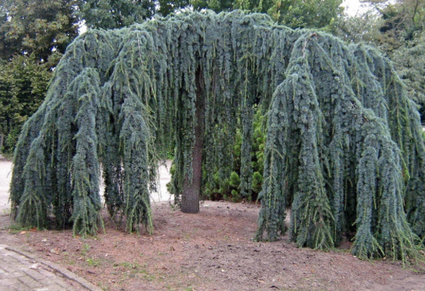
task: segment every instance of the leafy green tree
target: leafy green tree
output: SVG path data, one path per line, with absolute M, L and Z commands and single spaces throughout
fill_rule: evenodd
M 338 17 L 329 27 L 327 27 L 326 31 L 350 43 L 366 43 L 372 45 L 378 45 L 383 36 L 380 30 L 383 24 L 384 20 L 378 15 L 372 11 L 369 11 L 364 14 L 360 16 L 353 16 L 343 15 L 342 17 Z
M 365 2 L 371 3 L 372 5 L 379 14 L 378 15 L 380 22 L 379 29 L 380 35 L 375 35 L 374 42 L 391 57 L 391 53 L 400 47 L 405 45 L 406 41 L 413 41 L 413 37 L 425 29 L 425 3 L 421 0 L 398 0 L 394 2 L 379 0 L 370 0 Z M 358 18 L 360 22 L 362 22 L 362 18 Z M 370 18 L 367 15 L 366 18 Z
M 240 0 L 233 1 L 225 0 L 193 0 L 189 3 L 197 10 L 208 8 L 216 12 L 227 11 L 238 9 L 261 13 L 266 13 L 270 15 L 273 20 L 292 28 L 320 28 L 325 27 L 337 19 L 340 13 L 344 10 L 339 7 L 343 0 L 324 0 L 320 1 L 314 0 Z
M 157 6 L 155 9 L 155 14 L 159 14 L 163 16 L 166 16 L 172 13 L 178 9 L 187 7 L 190 3 L 190 1 L 188 0 L 158 0 L 159 8 Z
M 44 0 L 16 0 L 10 1 L 0 0 L 0 57 L 3 61 L 1 65 L 1 94 L 0 98 L 1 122 L 1 133 L 7 137 L 3 150 L 10 155 L 13 150 L 22 125 L 27 118 L 33 114 L 44 98 L 47 88 L 47 82 L 51 75 L 51 69 L 55 67 L 68 45 L 78 34 L 78 20 L 75 14 L 76 2 L 72 0 L 61 1 L 57 0 L 50 1 Z
M 216 12 L 229 11 L 230 11 L 236 8 L 234 7 L 235 1 L 229 0 L 228 0 L 191 0 L 190 3 L 195 10 L 210 9 Z
M 133 24 L 142 22 L 146 19 L 152 17 L 155 12 L 155 2 L 148 0 L 139 0 L 135 1 L 125 0 L 78 0 L 79 16 L 84 20 L 86 25 L 91 28 L 99 28 L 108 29 L 119 28 Z M 162 8 L 168 12 L 168 9 Z
M 23 123 L 36 111 L 44 99 L 51 73 L 47 65 L 39 65 L 33 54 L 29 57 L 23 56 L 17 56 L 13 58 L 11 62 L 3 62 L 0 66 L 0 133 L 4 134 L 6 138 L 2 152 L 11 155 L 13 151 Z
M 381 32 L 386 33 L 392 33 L 395 38 L 411 39 L 415 31 L 422 30 L 425 28 L 425 3 L 420 0 L 399 0 L 394 4 L 390 4 L 382 8 L 378 8 L 379 12 L 381 12 L 383 18 L 385 22 L 381 29 Z
M 343 10 L 339 5 L 343 2 L 340 0 L 324 0 L 320 1 L 312 0 L 277 0 L 271 8 L 267 12 L 275 19 L 283 24 L 293 28 L 322 28 L 329 25 L 339 17 Z
M 16 54 L 20 55 L 24 54 L 28 55 L 33 54 L 37 61 L 42 61 L 47 62 L 54 52 L 63 54 L 67 46 L 78 34 L 78 20 L 74 13 L 75 6 L 76 4 L 74 0 L 54 0 L 50 1 L 44 0 L 15 0 L 11 1 L 1 0 L 0 5 L 0 58 L 7 60 Z M 55 66 L 60 57 L 55 56 L 51 61 L 51 66 Z
M 381 49 L 387 53 L 390 58 L 394 61 L 396 70 L 407 85 L 410 98 L 416 102 L 421 106 L 422 120 L 425 116 L 425 81 L 424 77 L 425 55 L 424 39 L 425 27 L 425 5 L 424 1 L 416 0 L 398 0 L 395 4 L 389 5 L 379 9 L 382 14 L 383 24 L 380 29 L 381 33 L 381 37 L 377 39 L 377 43 Z
M 329 27 L 329 32 L 347 41 L 356 43 L 361 42 L 365 42 L 377 46 L 393 60 L 396 70 L 407 86 L 409 97 L 420 105 L 423 120 L 425 115 L 425 85 L 424 72 L 425 50 L 424 44 L 425 18 L 425 2 L 417 0 L 400 0 L 391 4 L 381 1 L 367 1 L 374 4 L 379 14 L 370 12 L 360 17 L 341 17 Z

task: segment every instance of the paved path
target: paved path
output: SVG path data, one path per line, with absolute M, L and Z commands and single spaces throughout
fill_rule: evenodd
M 102 290 L 83 279 L 53 263 L 38 259 L 24 252 L 15 250 L 4 245 L 0 245 L 0 291 L 26 291 L 30 290 L 37 291 L 47 291 L 66 290 L 71 291 L 90 290 L 97 291 Z
M 55 264 L 35 257 L 33 255 L 17 250 L 5 245 L 0 245 L 0 291 L 26 291 L 30 290 L 45 291 L 66 290 L 70 291 L 89 290 L 100 290 L 100 289 L 83 279 Z M 0 215 L 6 214 L 10 213 L 10 205 L 8 200 L 9 196 L 9 187 L 11 176 L 12 163 L 4 158 L 0 154 Z

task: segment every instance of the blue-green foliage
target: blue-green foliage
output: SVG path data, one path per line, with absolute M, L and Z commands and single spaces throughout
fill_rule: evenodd
M 422 221 L 410 219 L 410 227 L 404 209 L 404 201 L 423 201 L 422 178 L 424 169 L 423 162 L 423 142 L 418 136 L 421 132 L 418 114 L 413 103 L 407 98 L 406 91 L 389 62 L 373 49 L 357 45 L 348 47 L 338 40 L 331 37 L 310 32 L 302 36 L 296 41 L 287 70 L 287 77 L 276 90 L 269 115 L 262 200 L 258 238 L 262 238 L 263 230 L 267 231 L 269 239 L 274 240 L 280 232 L 284 232 L 284 220 L 285 206 L 291 201 L 291 212 L 290 236 L 298 245 L 319 248 L 327 248 L 338 245 L 345 233 L 355 232 L 352 253 L 360 257 L 389 256 L 405 259 L 415 254 L 416 234 L 423 236 Z M 408 205 L 406 211 L 416 218 L 421 216 L 422 204 Z
M 76 115 L 73 122 L 78 129 L 74 136 L 75 146 L 75 154 L 72 159 L 71 174 L 72 172 L 71 181 L 73 188 L 71 194 L 73 198 L 73 213 L 70 219 L 74 221 L 74 233 L 84 234 L 96 231 L 98 216 L 101 205 L 99 193 L 99 176 L 100 170 L 97 149 L 98 140 L 96 130 L 96 119 L 100 94 L 100 80 L 97 71 L 92 68 L 87 68 L 82 71 L 74 80 L 70 85 L 72 91 L 77 99 Z
M 332 36 L 307 30 L 295 30 L 273 24 L 267 16 L 259 14 L 246 15 L 239 11 L 218 14 L 208 11 L 201 13 L 182 13 L 172 17 L 154 19 L 145 23 L 113 31 L 91 31 L 80 37 L 70 46 L 57 68 L 46 101 L 25 126 L 17 147 L 11 193 L 12 206 L 16 219 L 23 224 L 43 225 L 52 213 L 61 228 L 71 219 L 76 233 L 96 233 L 100 207 L 98 188 L 101 166 L 106 185 L 105 199 L 108 210 L 114 218 L 121 214 L 127 218 L 127 231 L 138 230 L 141 224 L 152 229 L 148 190 L 155 188 L 157 159 L 167 156 L 171 144 L 175 146 L 174 172 L 171 189 L 179 199 L 185 180 L 192 181 L 192 152 L 195 144 L 196 98 L 204 98 L 205 108 L 204 122 L 205 128 L 203 165 L 205 185 L 227 185 L 233 193 L 240 190 L 241 197 L 249 197 L 263 185 L 258 197 L 262 202 L 257 239 L 262 239 L 265 231 L 269 240 L 275 240 L 288 229 L 284 222 L 288 207 L 292 212 L 289 232 L 292 240 L 301 246 L 325 249 L 338 245 L 345 233 L 355 233 L 353 253 L 359 257 L 388 256 L 405 259 L 415 254 L 416 235 L 424 236 L 424 169 L 425 153 L 418 113 L 389 62 L 373 49 L 358 45 L 348 46 Z M 257 103 L 268 110 L 267 138 L 264 150 L 257 150 L 253 160 L 253 142 L 262 142 L 254 112 Z M 205 95 L 197 96 L 196 73 L 202 71 Z M 264 160 L 264 172 L 253 171 L 252 164 Z M 233 171 L 234 161 L 240 162 L 240 174 Z M 240 149 L 235 150 L 234 146 L 240 136 Z M 241 155 L 234 160 L 234 151 Z

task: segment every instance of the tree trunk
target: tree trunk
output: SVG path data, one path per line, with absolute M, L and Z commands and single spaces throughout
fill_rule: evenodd
M 195 104 L 196 108 L 195 143 L 192 153 L 192 168 L 193 176 L 191 181 L 187 176 L 184 181 L 181 207 L 181 211 L 185 213 L 199 213 L 199 203 L 201 186 L 202 172 L 202 159 L 203 149 L 204 127 L 205 94 L 203 73 L 199 66 L 196 73 L 196 100 Z

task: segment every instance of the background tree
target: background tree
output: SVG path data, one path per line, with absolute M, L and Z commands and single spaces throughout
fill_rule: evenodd
M 282 1 L 275 1 L 272 7 L 270 7 L 267 11 L 273 18 L 279 21 L 279 22 L 292 28 L 323 28 L 329 25 L 339 17 L 343 10 L 340 6 L 343 1 L 337 0 L 325 0 L 321 1 L 309 0 L 284 0 Z
M 382 34 L 380 30 L 383 24 L 384 20 L 378 15 L 374 11 L 369 10 L 364 14 L 360 16 L 353 16 L 343 15 L 335 20 L 330 26 L 326 28 L 326 31 L 340 38 L 349 43 L 364 43 L 375 46 L 379 45 L 378 41 L 382 38 Z
M 159 8 L 156 8 L 156 14 L 159 14 L 163 16 L 166 16 L 170 14 L 178 9 L 187 7 L 191 1 L 187 0 L 158 0 L 159 6 Z
M 320 1 L 312 0 L 268 0 L 264 1 L 260 0 L 238 0 L 234 1 L 222 0 L 192 0 L 190 3 L 195 10 L 210 9 L 216 12 L 227 11 L 238 9 L 260 13 L 267 13 L 276 21 L 280 24 L 283 24 L 292 28 L 320 28 L 325 27 L 337 19 L 340 13 L 344 10 L 338 6 L 343 2 L 340 0 L 324 0 Z
M 148 19 L 154 15 L 155 11 L 155 1 L 143 0 L 132 1 L 126 0 L 109 0 L 105 1 L 97 0 L 79 0 L 78 5 L 79 9 L 78 13 L 81 19 L 84 19 L 86 25 L 90 28 L 99 28 L 108 29 L 119 28 L 133 24 L 142 22 L 146 19 Z
M 224 11 L 230 11 L 234 9 L 235 1 L 227 0 L 191 0 L 190 3 L 195 10 L 210 9 L 216 12 L 216 13 Z
M 33 54 L 29 57 L 23 56 L 16 56 L 9 62 L 3 62 L 0 66 L 0 133 L 5 134 L 5 142 L 2 152 L 11 155 L 23 124 L 38 108 L 43 101 L 47 90 L 47 86 L 51 75 L 47 64 L 39 65 L 34 56 Z
M 383 19 L 385 22 L 381 28 L 381 32 L 395 39 L 402 40 L 402 39 L 411 40 L 415 31 L 422 31 L 425 27 L 424 21 L 425 19 L 425 3 L 420 0 L 400 0 L 393 4 L 389 4 L 382 7 L 378 6 L 375 6 L 381 14 Z
M 356 43 L 363 42 L 377 46 L 381 50 L 394 62 L 396 70 L 406 84 L 409 92 L 409 97 L 420 105 L 423 120 L 425 102 L 424 98 L 425 94 L 425 85 L 423 77 L 423 65 L 425 58 L 425 48 L 422 46 L 423 40 L 425 12 L 425 3 L 422 1 L 410 0 L 401 0 L 394 3 L 390 3 L 386 1 L 365 1 L 373 4 L 374 10 L 360 16 L 352 17 L 341 17 L 330 26 L 328 31 L 341 38 L 347 41 Z
M 406 85 L 410 97 L 421 106 L 421 110 L 420 110 L 423 120 L 425 116 L 425 31 L 414 35 L 412 40 L 405 43 L 391 55 L 395 63 L 395 67 L 398 73 Z
M 76 4 L 74 0 L 58 1 L 33 0 L 27 1 L 19 0 L 9 1 L 1 0 L 0 5 L 2 19 L 0 26 L 0 55 L 2 59 L 7 60 L 16 55 L 28 55 L 33 54 L 36 60 L 42 62 L 47 62 L 53 53 L 64 53 L 67 46 L 78 34 L 78 21 L 74 13 L 75 6 Z M 54 66 L 61 56 L 51 59 L 51 66 Z
M 425 29 L 425 5 L 424 1 L 416 0 L 402 0 L 393 5 L 389 5 L 380 10 L 384 23 L 381 28 L 382 37 L 377 39 L 379 47 L 387 53 L 390 58 L 394 61 L 396 70 L 407 85 L 410 98 L 420 105 L 423 118 L 425 111 L 425 81 L 424 77 L 425 51 L 425 46 L 423 45 Z
M 0 83 L 1 89 L 0 104 L 1 118 L 0 132 L 6 136 L 3 153 L 12 154 L 22 125 L 35 111 L 43 100 L 47 89 L 47 84 L 51 74 L 51 68 L 55 67 L 68 45 L 78 34 L 78 20 L 74 13 L 76 2 L 72 0 L 66 1 L 53 1 L 37 0 L 23 1 L 19 0 L 9 1 L 1 0 L 0 5 L 0 54 L 1 62 Z

